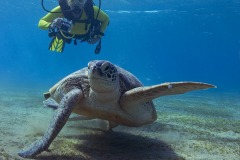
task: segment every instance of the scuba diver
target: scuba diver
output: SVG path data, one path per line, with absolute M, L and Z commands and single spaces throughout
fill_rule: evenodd
M 43 0 L 42 1 L 42 5 L 43 9 L 50 12 L 42 18 L 41 18 L 39 22 L 38 27 L 44 30 L 49 30 L 48 36 L 52 38 L 52 40 L 49 46 L 49 50 L 59 52 L 63 52 L 65 43 L 70 44 L 73 39 L 76 46 L 78 39 L 81 42 L 86 42 L 90 44 L 94 44 L 98 42 L 95 51 L 96 55 L 100 52 L 101 46 L 101 39 L 109 23 L 109 18 L 107 14 L 100 9 L 101 4 L 101 0 L 99 0 L 99 7 L 95 6 L 92 0 L 59 0 L 59 5 L 50 11 L 46 10 L 43 4 Z

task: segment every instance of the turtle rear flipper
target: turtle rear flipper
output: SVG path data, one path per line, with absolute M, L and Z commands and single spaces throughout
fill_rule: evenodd
M 90 117 L 82 115 L 76 115 L 78 116 L 70 117 L 69 120 L 72 121 L 85 120 L 89 120 L 96 119 L 94 117 Z
M 57 109 L 59 105 L 54 99 L 50 98 L 49 98 L 45 100 L 44 99 L 43 103 L 45 107 L 48 107 L 53 109 Z
M 45 99 L 47 99 L 51 97 L 50 92 L 47 92 L 43 93 Z
M 111 121 L 108 121 L 108 128 L 106 128 L 110 131 L 113 131 L 111 130 L 119 125 L 119 124 L 115 122 Z

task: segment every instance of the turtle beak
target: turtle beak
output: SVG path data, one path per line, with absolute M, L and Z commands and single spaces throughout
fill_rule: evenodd
M 96 75 L 97 70 L 98 70 L 96 65 L 94 65 L 94 64 L 89 62 L 88 65 L 88 76 L 90 77 L 94 77 L 94 75 Z

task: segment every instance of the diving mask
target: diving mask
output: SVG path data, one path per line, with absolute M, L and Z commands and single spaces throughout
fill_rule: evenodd
M 71 9 L 73 13 L 78 14 L 80 14 L 82 11 L 86 2 L 86 0 L 71 0 L 68 2 Z

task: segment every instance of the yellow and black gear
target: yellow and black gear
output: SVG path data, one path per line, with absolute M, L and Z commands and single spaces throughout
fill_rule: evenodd
M 70 44 L 72 39 L 74 36 L 60 30 L 56 32 L 53 29 L 53 31 L 49 33 L 49 37 L 52 37 L 52 40 L 49 45 L 49 50 L 52 51 L 60 52 L 60 53 L 64 51 L 65 43 L 66 43 Z
M 61 38 L 58 37 L 60 36 L 55 36 L 52 40 L 49 45 L 49 49 L 50 51 L 63 52 L 65 45 L 65 43 L 63 39 Z
M 66 5 L 66 1 L 64 0 L 58 0 L 59 2 L 59 6 L 58 6 L 48 13 L 47 15 L 40 19 L 38 26 L 42 29 L 49 29 L 49 36 L 53 38 L 49 46 L 49 50 L 53 51 L 62 52 L 64 48 L 65 43 L 71 43 L 71 41 L 74 37 L 74 44 L 77 44 L 77 40 L 80 40 L 80 42 L 88 41 L 92 38 L 97 37 L 101 39 L 109 23 L 109 18 L 107 14 L 100 9 L 101 4 L 99 7 L 98 7 L 94 5 L 92 0 L 87 0 L 83 10 L 80 18 L 76 19 L 74 19 L 71 15 L 72 10 L 70 10 L 69 6 Z M 61 29 L 59 30 L 51 31 L 51 23 L 57 18 L 66 18 L 73 21 L 73 25 L 70 31 L 71 32 L 64 32 L 64 34 L 60 33 Z M 101 48 L 101 40 L 100 40 L 96 48 L 95 53 L 99 53 Z M 65 37 L 64 38 L 65 33 L 72 38 L 68 38 L 69 36 Z

